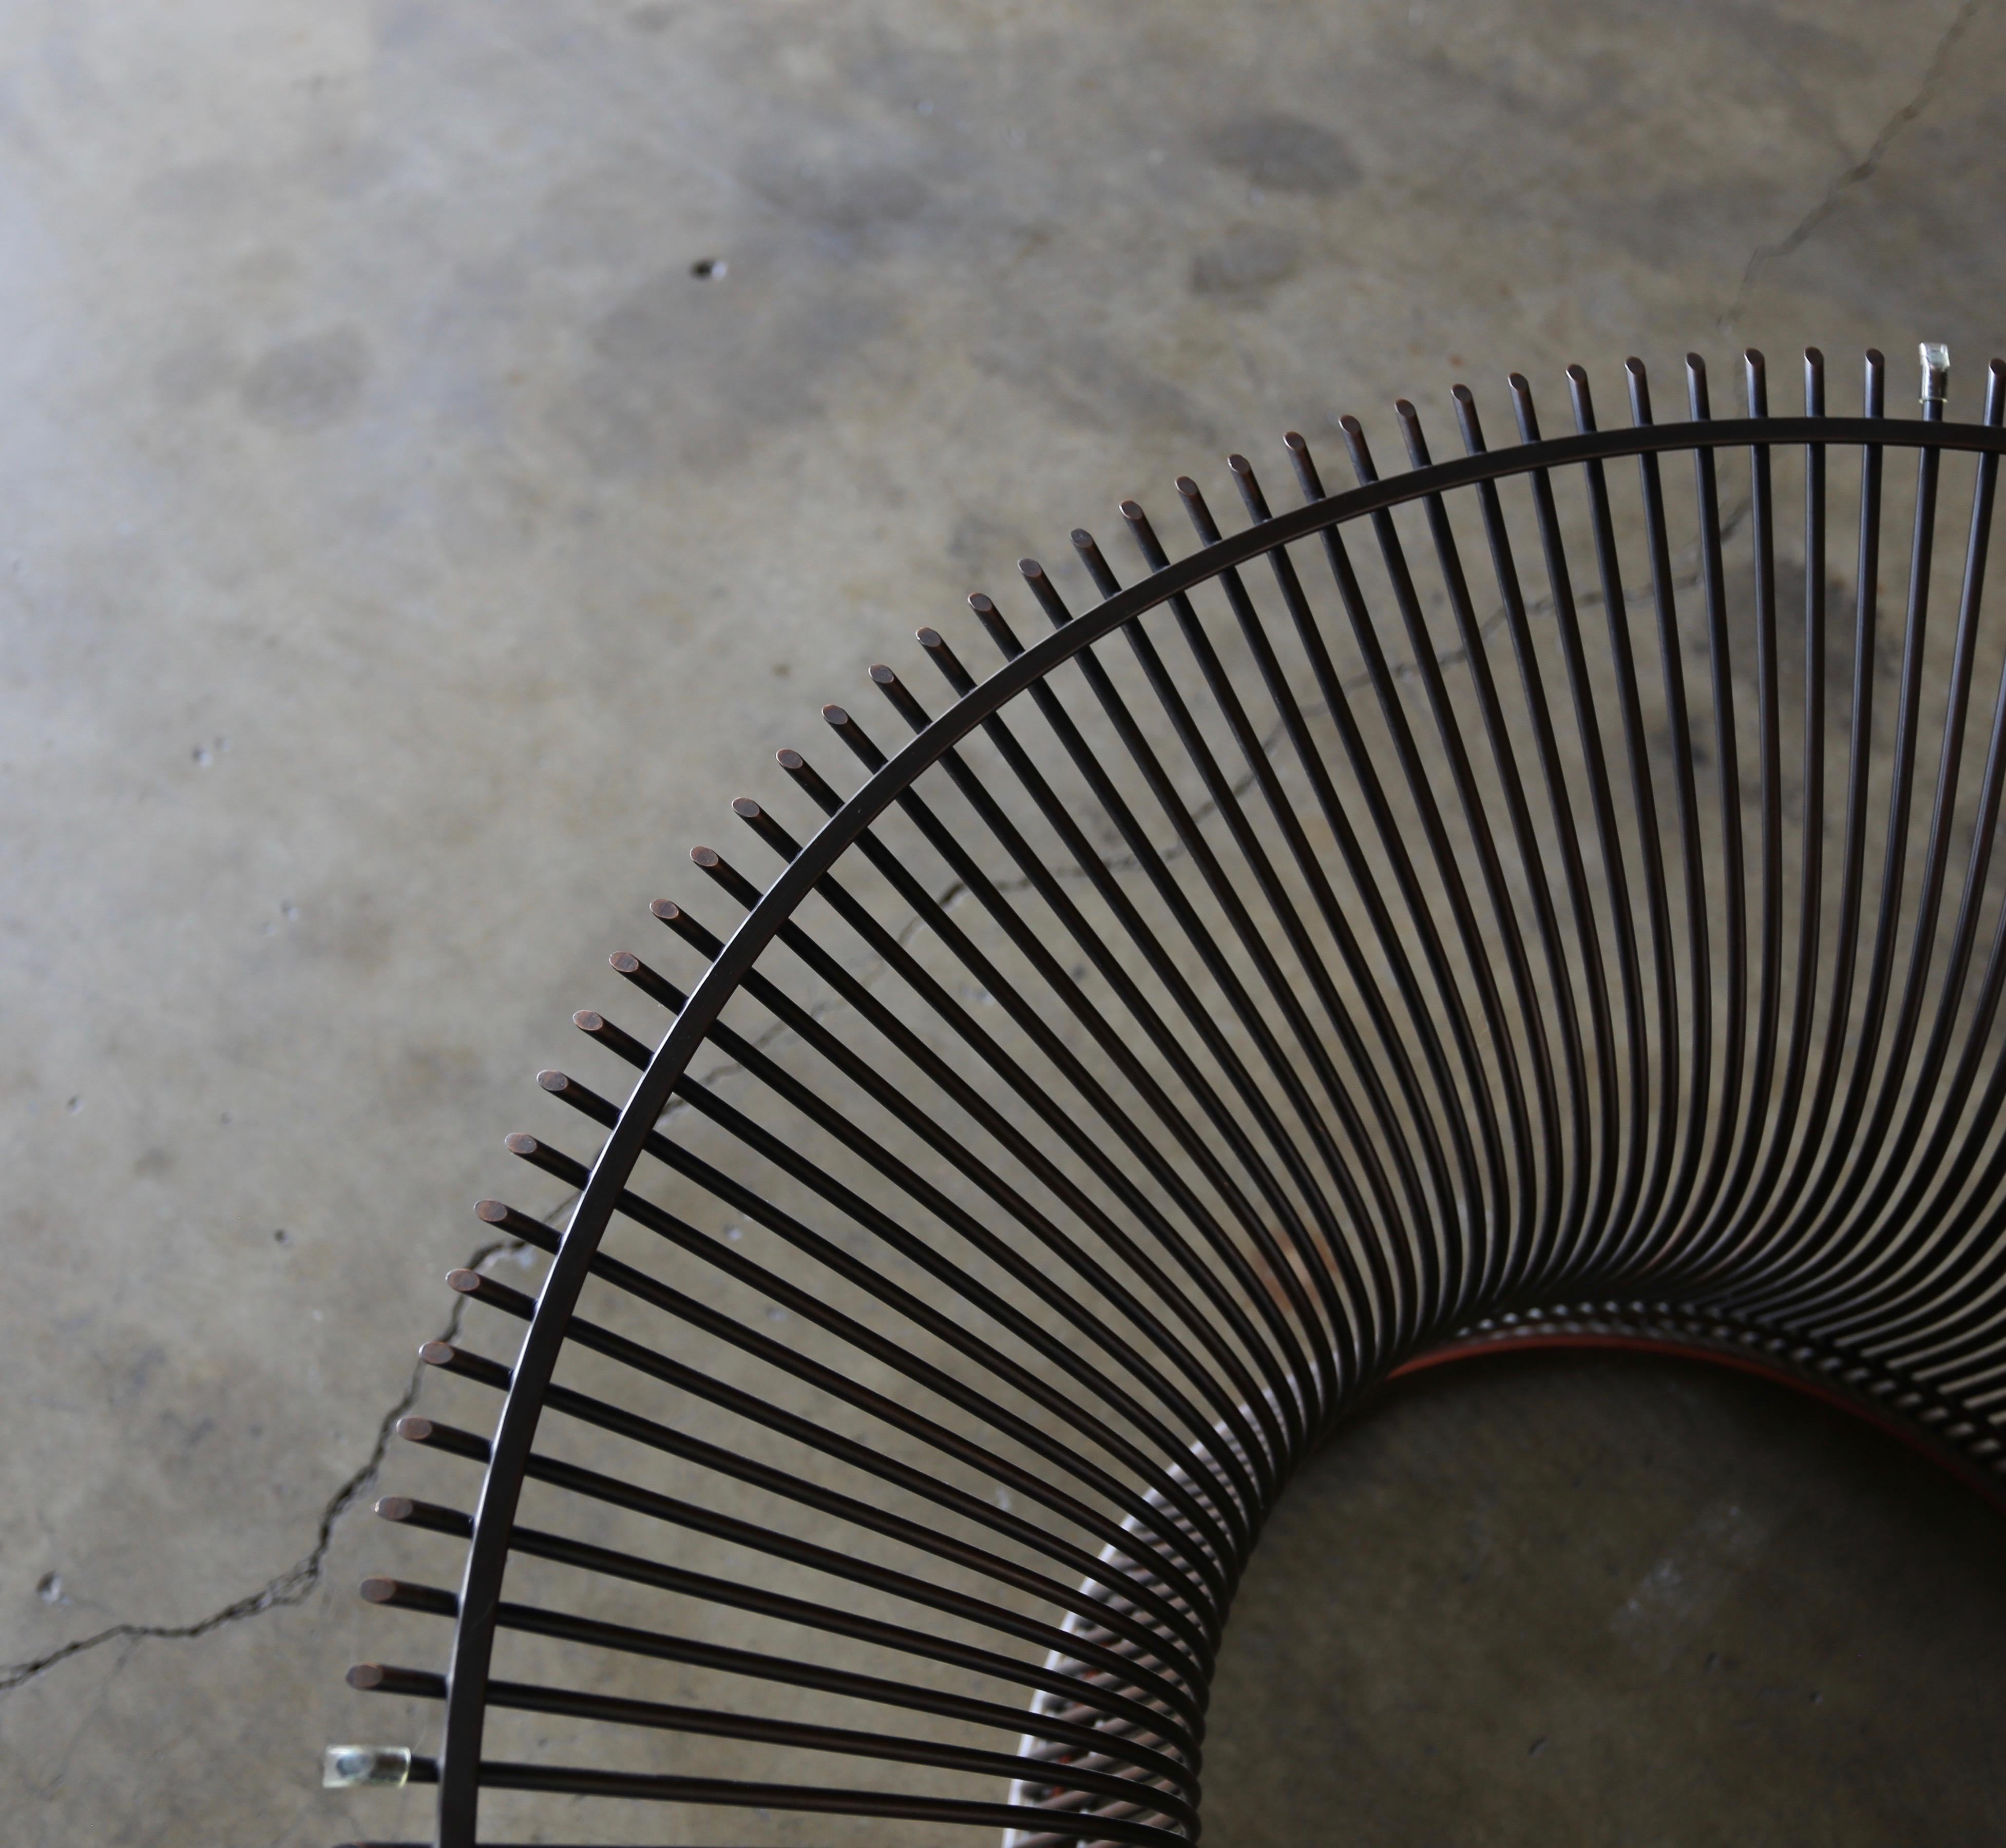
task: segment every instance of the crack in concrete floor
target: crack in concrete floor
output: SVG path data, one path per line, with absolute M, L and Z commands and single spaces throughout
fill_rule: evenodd
M 1733 299 L 1716 323 L 1723 330 L 1733 324 L 1744 307 L 1760 272 L 1769 263 L 1801 248 L 1832 213 L 1844 193 L 1874 176 L 1898 137 L 1925 111 L 1941 80 L 1951 53 L 1978 16 L 1983 0 L 1966 0 L 1941 37 L 1916 92 L 1887 120 L 1863 156 L 1830 181 L 1821 198 L 1778 242 L 1758 246 L 1751 254 Z
M 318 1520 L 314 1544 L 302 1558 L 252 1593 L 199 1619 L 181 1625 L 122 1622 L 66 1643 L 34 1658 L 0 1668 L 0 1695 L 10 1692 L 67 1661 L 112 1642 L 192 1639 L 275 1608 L 297 1605 L 319 1585 L 336 1525 L 368 1491 L 381 1470 L 396 1422 L 415 1404 L 427 1368 L 422 1361 L 415 1364 L 406 1390 L 379 1421 L 371 1450 L 361 1466 L 340 1485 L 324 1505 Z M 497 1257 L 522 1249 L 521 1241 L 505 1238 L 484 1244 L 471 1254 L 464 1267 L 478 1270 Z M 452 1341 L 459 1333 L 467 1298 L 457 1296 L 438 1340 Z

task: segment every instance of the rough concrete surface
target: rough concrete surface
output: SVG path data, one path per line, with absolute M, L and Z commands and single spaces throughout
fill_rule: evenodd
M 1337 1839 L 1369 1848 L 1512 1848 L 1545 1843 L 1770 1848 L 1996 1842 L 2006 1832 L 2006 1797 L 1991 1769 L 2006 1704 L 1997 1669 L 2006 1614 L 1997 1514 L 1944 1473 L 1842 1414 L 1768 1383 L 1688 1363 L 1600 1356 L 1504 1356 L 1399 1383 L 1305 1467 L 1276 1514 L 1239 1596 L 1214 1691 L 1205 1839 L 1219 1848 L 1270 1848 Z M 1316 1833 L 1317 1817 L 1342 1817 L 1342 1830 Z
M 2001 197 L 2006 7 L 1994 0 L 1765 0 L 1061 4 L 199 0 L 176 9 L 31 0 L 0 16 L 0 530 L 4 583 L 5 1259 L 0 1376 L 12 1416 L 0 1478 L 0 1810 L 8 1844 L 294 1845 L 390 1821 L 313 1787 L 318 1747 L 364 1725 L 340 1671 L 366 1648 L 350 1586 L 378 1544 L 361 1513 L 414 1350 L 449 1313 L 437 1275 L 484 1245 L 467 1206 L 505 1170 L 497 1140 L 536 1108 L 528 1080 L 614 982 L 604 966 L 772 757 L 923 621 L 964 634 L 959 598 L 1174 473 L 1410 395 L 1437 415 L 1459 377 L 1496 406 L 1509 366 L 1549 390 L 1578 359 L 1614 394 L 1621 359 L 1823 345 L 1845 409 L 1858 350 L 1950 341 L 1958 416 L 2006 336 Z M 1719 1407 L 1680 1380 L 1623 1388 L 1699 1446 L 1768 1455 L 1746 1406 Z M 1473 1393 L 1437 1407 L 1433 1467 L 1508 1476 Z M 1552 1411 L 1591 1452 L 1635 1411 L 1555 1382 Z M 1775 1839 L 1892 1840 L 1859 1765 L 1853 1822 Z M 1660 1526 L 1705 1521 L 1714 1489 L 1674 1471 Z M 1536 1813 L 1546 1839 L 1610 1840 L 1591 1810 Z M 1951 1703 L 1962 1683 L 1922 1678 L 1900 1697 Z M 1726 1600 L 1722 1653 L 1761 1611 Z M 1849 1463 L 1858 1495 L 1907 1493 Z M 1777 1775 L 1826 1779 L 1809 1748 Z

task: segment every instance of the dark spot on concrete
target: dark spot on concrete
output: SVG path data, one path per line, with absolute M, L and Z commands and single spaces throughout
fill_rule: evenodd
M 1189 286 L 1198 294 L 1255 302 L 1273 286 L 1294 274 L 1300 265 L 1300 241 L 1286 231 L 1256 226 L 1234 229 L 1199 250 L 1192 260 Z
M 165 1175 L 173 1166 L 172 1157 L 165 1148 L 154 1147 L 144 1151 L 134 1164 L 133 1172 L 137 1178 L 155 1179 Z
M 636 6 L 627 16 L 626 23 L 631 29 L 640 33 L 653 34 L 662 32 L 674 22 L 678 9 L 663 0 L 649 0 L 649 3 Z
M 929 201 L 928 189 L 915 174 L 902 167 L 889 164 L 843 164 L 792 157 L 769 157 L 750 163 L 744 172 L 746 184 L 771 203 L 797 220 L 847 241 L 853 241 L 878 227 L 899 223 L 918 216 Z
M 124 1397 L 129 1397 L 144 1392 L 150 1384 L 152 1375 L 167 1359 L 165 1351 L 156 1344 L 144 1348 L 132 1358 L 123 1370 Z
M 948 550 L 961 581 L 971 585 L 1003 580 L 1013 574 L 1012 560 L 1026 555 L 1033 547 L 1029 538 L 1019 525 L 980 510 L 971 510 L 959 518 L 949 539 Z
M 329 426 L 348 415 L 359 402 L 369 369 L 368 350 L 360 332 L 351 327 L 342 327 L 283 343 L 268 350 L 246 373 L 240 391 L 245 412 L 255 422 L 279 430 L 308 431 Z
M 169 350 L 157 364 L 152 374 L 155 391 L 163 403 L 171 409 L 185 409 L 201 403 L 227 385 L 236 373 L 236 364 L 223 342 L 215 335 L 199 336 Z
M 1533 1741 L 1529 1748 L 1528 1756 L 1536 1757 L 1543 1752 L 1548 1743 L 1547 1736 L 1540 1736 Z
M 621 297 L 589 332 L 589 363 L 555 411 L 555 422 L 599 476 L 632 476 L 671 466 L 713 466 L 741 455 L 761 435 L 818 417 L 822 381 L 891 327 L 894 318 L 882 288 L 847 266 L 794 266 L 755 290 L 696 286 L 681 264 Z
M 701 279 L 721 279 L 728 273 L 728 265 L 725 259 L 706 257 L 694 262 L 691 266 L 692 275 Z
M 1214 129 L 1205 139 L 1206 150 L 1219 164 L 1244 175 L 1251 183 L 1267 189 L 1321 196 L 1338 195 L 1356 185 L 1364 175 L 1348 146 L 1336 132 L 1300 118 L 1280 114 L 1262 114 L 1234 118 Z

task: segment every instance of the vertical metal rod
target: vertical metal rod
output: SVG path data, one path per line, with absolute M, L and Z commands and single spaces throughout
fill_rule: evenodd
M 1799 1154 L 1773 1203 L 1734 1256 L 1740 1276 L 1753 1282 L 1772 1269 L 1779 1248 L 1793 1244 L 1809 1211 L 1815 1212 L 1846 1151 L 1846 1133 L 1835 1133 L 1828 1146 L 1825 1133 L 1849 1038 L 1866 875 L 1867 824 L 1872 789 L 1874 691 L 1876 674 L 1884 445 L 1869 442 L 1862 449 L 1843 848 L 1831 996 L 1823 1049 Z M 1869 349 L 1864 357 L 1862 407 L 1867 420 L 1885 416 L 1885 362 L 1878 350 Z M 1821 1179 L 1811 1179 L 1814 1164 Z
M 1676 974 L 1672 961 L 1669 905 L 1656 798 L 1606 474 L 1601 461 L 1592 458 L 1583 465 L 1629 775 L 1634 838 L 1648 916 L 1659 1043 L 1672 1044 L 1677 1032 Z M 1633 1258 L 1648 1228 L 1652 1200 L 1661 1195 L 1670 1171 L 1676 1115 L 1660 1090 L 1659 1121 L 1652 1133 L 1651 1035 L 1641 1007 L 1641 966 L 1626 878 L 1621 906 L 1613 912 L 1626 972 L 1626 999 L 1639 995 L 1638 1005 L 1627 1008 L 1628 1093 L 1624 1172 L 1607 1229 L 1611 1244 L 1601 1261 L 1620 1267 Z M 1565 372 L 1578 430 L 1586 432 L 1596 427 L 1585 371 L 1576 364 Z M 1655 1141 L 1657 1151 L 1648 1184 L 1645 1172 L 1646 1149 Z
M 1640 1040 L 1642 1030 L 1635 938 L 1612 787 L 1550 469 L 1538 466 L 1528 470 L 1579 743 L 1582 771 L 1588 781 L 1615 946 L 1626 1027 L 1631 1044 Z M 1613 1014 L 1605 1001 L 1592 1013 L 1602 1126 L 1592 1153 L 1595 1177 L 1587 1221 L 1591 1245 L 1600 1242 L 1609 1226 L 1621 1147 L 1622 1105 Z M 1541 440 L 1531 389 L 1522 374 L 1508 377 L 1522 441 L 1531 444 Z M 1599 983 L 1591 996 L 1607 994 Z
M 1592 1014 L 1607 1031 L 1607 999 L 1600 942 L 1557 740 L 1501 497 L 1494 483 L 1486 480 L 1476 487 L 1489 550 L 1519 670 L 1527 718 L 1533 729 L 1537 761 L 1553 818 L 1553 844 L 1560 854 L 1574 921 L 1576 950 L 1582 964 Z M 1535 828 L 1514 761 L 1506 775 L 1516 825 L 1522 828 L 1522 852 L 1546 950 L 1568 1082 L 1572 1151 L 1547 1271 L 1539 1281 L 1552 1281 L 1578 1254 L 1588 1202 L 1592 1108 L 1569 958 Z M 1481 455 L 1487 451 L 1473 393 L 1460 385 L 1452 392 L 1466 454 Z
M 1496 1103 L 1461 988 L 1451 964 L 1424 887 L 1371 755 L 1348 704 L 1336 694 L 1333 676 L 1325 693 L 1358 784 L 1418 937 L 1458 1055 L 1467 1106 L 1476 1114 L 1487 1186 L 1480 1200 L 1472 1201 L 1469 1235 L 1457 1252 L 1448 1288 L 1448 1315 L 1466 1313 L 1498 1247 L 1497 1233 L 1510 1221 L 1512 1199 L 1497 1123 Z M 1351 629 L 1384 710 L 1399 711 L 1390 673 L 1363 592 L 1340 536 L 1329 526 L 1321 531 L 1325 554 Z M 1307 499 L 1322 498 L 1322 489 L 1306 446 L 1291 446 L 1291 456 Z
M 1940 451 L 1927 445 L 1919 449 L 1902 664 L 1878 906 L 1858 1044 L 1827 1164 L 1805 1195 L 1795 1203 L 1792 1224 L 1775 1256 L 1763 1268 L 1765 1274 L 1810 1242 L 1821 1244 L 1831 1231 L 1830 1211 L 1843 1210 L 1863 1182 L 1863 1164 L 1871 1167 L 1881 1151 L 1863 1144 L 1857 1136 L 1878 1070 L 1900 935 L 1914 787 Z M 1733 1293 L 1736 1308 L 1753 1312 L 1772 1291 L 1751 1273 Z M 1893 1049 L 1884 1084 L 1898 1085 L 1907 1049 Z
M 1783 831 L 1772 471 L 1769 446 L 1758 443 L 1751 448 L 1751 504 L 1754 574 L 1760 834 L 1758 933 L 1760 944 L 1754 1041 L 1746 1115 L 1733 1166 L 1705 1223 L 1691 1236 L 1697 1262 L 1731 1226 L 1752 1179 L 1769 1119 L 1770 1094 L 1777 1062 L 1782 975 Z M 1761 353 L 1751 347 L 1744 354 L 1746 393 L 1751 419 L 1768 418 L 1765 363 Z
M 1390 540 L 1399 567 L 1395 581 L 1415 659 L 1464 819 L 1474 845 L 1498 938 L 1502 945 L 1534 1078 L 1542 1161 L 1523 1178 L 1517 1249 L 1506 1256 L 1500 1277 L 1500 1294 L 1508 1296 L 1525 1287 L 1528 1276 L 1550 1263 L 1562 1192 L 1560 1105 L 1547 1025 L 1519 920 L 1477 779 L 1395 532 L 1389 522 L 1381 533 L 1382 550 Z M 1436 557 L 1504 795 L 1507 817 L 1522 854 L 1531 847 L 1529 819 L 1447 508 L 1441 495 L 1431 494 L 1422 501 Z M 1416 408 L 1403 398 L 1395 403 L 1412 467 L 1427 468 L 1432 462 Z M 1515 1069 L 1504 1071 L 1504 1081 L 1518 1087 Z
M 1805 445 L 1803 738 L 1801 744 L 1802 821 L 1799 831 L 1800 870 L 1796 971 L 1788 1046 L 1777 1094 L 1778 1112 L 1763 1170 L 1751 1189 L 1746 1207 L 1724 1245 L 1740 1243 L 1768 1210 L 1789 1153 L 1802 1108 L 1816 1013 L 1823 914 L 1826 701 L 1827 451 L 1825 444 L 1814 441 Z M 1814 419 L 1825 415 L 1823 356 L 1816 347 L 1804 350 L 1805 415 Z
M 1744 1070 L 1747 1049 L 1747 919 L 1741 781 L 1716 458 L 1711 448 L 1695 448 L 1695 495 L 1700 528 L 1701 562 L 1706 605 L 1723 845 L 1719 873 L 1723 901 L 1724 964 L 1719 1100 L 1706 1168 L 1689 1211 L 1689 1224 L 1705 1225 L 1712 1214 L 1743 1126 Z M 1711 418 L 1705 361 L 1694 353 L 1687 356 L 1689 409 L 1695 421 Z
M 1659 1254 L 1680 1222 L 1696 1183 L 1705 1142 L 1712 1073 L 1711 943 L 1705 848 L 1695 775 L 1695 759 L 1659 458 L 1646 449 L 1638 456 L 1670 748 L 1667 751 L 1678 816 L 1684 898 L 1688 1021 L 1662 1036 L 1658 1061 L 1661 1101 L 1676 1120 L 1661 1123 L 1659 1144 L 1659 1179 L 1647 1194 L 1648 1229 L 1642 1234 L 1642 1245 Z M 1633 427 L 1648 429 L 1654 422 L 1647 373 L 1642 360 L 1632 357 L 1625 364 Z M 1675 1136 L 1681 1147 L 1676 1175 L 1666 1176 Z M 1690 1043 L 1689 1062 L 1682 1057 L 1681 1033 Z

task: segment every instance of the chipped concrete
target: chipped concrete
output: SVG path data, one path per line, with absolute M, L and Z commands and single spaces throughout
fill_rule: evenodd
M 317 1747 L 358 1723 L 339 1672 L 366 1645 L 345 1582 L 376 1560 L 361 1503 L 415 1346 L 445 1319 L 435 1280 L 480 1242 L 466 1207 L 506 1172 L 497 1140 L 537 1108 L 527 1079 L 617 986 L 604 965 L 738 792 L 920 621 L 962 634 L 961 595 L 1180 469 L 1412 395 L 1586 364 L 1821 343 L 1842 379 L 1859 346 L 1948 338 L 1967 395 L 1980 357 L 2004 349 L 1998 90 L 2006 19 L 1996 4 L 1509 4 L 832 5 L 202 0 L 166 18 L 85 0 L 35 0 L 0 22 L 5 317 L 4 891 L 8 1282 L 0 1368 L 17 1419 L 0 1467 L 0 1659 L 28 1672 L 0 1701 L 0 1794 L 12 1843 L 301 1843 L 390 1822 L 312 1787 Z

